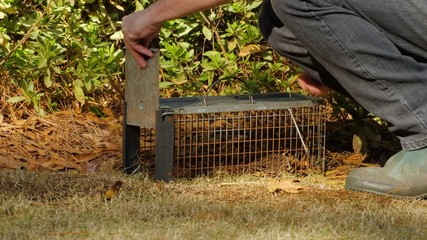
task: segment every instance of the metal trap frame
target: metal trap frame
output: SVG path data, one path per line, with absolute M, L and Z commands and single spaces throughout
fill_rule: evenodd
M 325 171 L 325 152 L 326 114 L 322 99 L 298 94 L 284 93 L 259 94 L 224 96 L 204 96 L 173 98 L 159 98 L 158 79 L 159 74 L 158 51 L 148 62 L 148 68 L 139 69 L 131 56 L 126 55 L 125 115 L 123 126 L 123 166 L 126 173 L 134 173 L 143 165 L 154 161 L 155 177 L 160 180 L 169 181 L 173 178 L 183 177 L 188 178 L 225 172 L 235 174 L 259 172 L 265 174 L 277 175 L 286 172 L 305 174 L 314 171 Z

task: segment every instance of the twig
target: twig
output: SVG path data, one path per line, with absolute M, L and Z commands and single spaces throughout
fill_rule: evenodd
M 219 186 L 227 186 L 242 185 L 263 185 L 266 183 L 260 182 L 250 181 L 252 182 L 238 182 L 220 183 Z
M 200 12 L 201 15 L 205 21 L 214 33 L 215 37 L 217 40 L 217 41 L 220 46 L 222 53 L 223 51 L 224 56 L 228 62 L 228 59 L 226 55 L 227 51 L 226 51 L 225 47 L 222 42 L 219 34 L 216 27 L 206 16 L 203 12 Z
M 9 59 L 14 52 L 22 45 L 27 41 L 30 35 L 36 27 L 37 27 L 44 16 L 49 8 L 50 8 L 51 2 L 51 0 L 49 0 L 47 5 L 46 7 L 40 16 L 37 20 L 31 27 L 19 42 L 15 45 L 13 49 L 6 54 L 0 61 L 0 66 L 4 64 L 5 63 L 7 59 Z
M 108 12 L 104 3 L 102 2 L 101 1 L 102 7 L 101 11 L 102 11 L 102 9 L 105 14 L 110 25 L 110 26 L 115 33 L 116 31 L 116 27 L 115 27 L 113 22 L 109 14 L 108 13 Z

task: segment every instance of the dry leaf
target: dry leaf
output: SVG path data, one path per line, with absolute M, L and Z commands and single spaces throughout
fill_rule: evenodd
M 98 201 L 100 201 L 102 198 L 102 191 L 100 190 L 96 190 L 95 193 L 92 194 L 92 198 L 93 198 Z
M 0 168 L 15 169 L 20 169 L 23 165 L 20 161 L 14 158 L 9 156 L 9 157 L 1 155 L 0 156 Z
M 82 154 L 77 154 L 74 156 L 73 157 L 76 161 L 77 163 L 88 162 L 89 162 L 99 157 L 99 152 L 98 154 L 94 153 L 80 153 Z
M 112 171 L 114 166 L 115 160 L 113 158 L 110 158 L 106 159 L 104 161 L 100 162 L 99 167 L 99 171 L 104 172 L 108 172 Z
M 116 119 L 116 116 L 111 108 L 103 107 L 102 110 L 103 113 L 107 116 L 114 119 L 115 117 Z
M 263 45 L 255 44 L 250 44 L 241 48 L 239 53 L 239 57 L 244 57 L 248 55 L 264 51 L 268 48 L 267 47 Z
M 66 161 L 68 160 L 57 158 L 59 159 L 52 159 L 48 161 L 47 161 L 43 164 L 42 165 L 51 169 L 58 170 L 71 169 L 75 169 L 79 170 L 80 168 L 79 166 L 70 161 Z
M 366 158 L 366 154 L 358 153 L 354 153 L 344 160 L 344 163 L 348 164 L 357 165 L 361 165 L 362 163 Z
M 343 166 L 339 166 L 332 170 L 326 172 L 326 177 L 329 179 L 345 179 L 350 171 L 354 168 L 355 167 L 353 167 L 349 165 L 341 165 Z
M 119 150 L 119 145 L 114 143 L 108 142 L 99 142 L 93 145 L 96 147 L 104 150 L 110 150 L 112 151 Z
M 88 140 L 89 140 L 95 143 L 95 142 L 99 142 L 102 141 L 103 138 L 101 136 L 97 136 L 93 134 L 83 133 L 85 134 L 81 134 L 81 136 Z
M 89 173 L 95 173 L 97 171 L 100 164 L 100 160 L 98 159 L 96 159 L 92 161 L 88 161 L 86 165 L 86 171 Z
M 270 180 L 267 184 L 267 188 L 270 193 L 285 192 L 283 193 L 297 194 L 307 188 L 298 183 L 300 181 L 290 180 L 280 180 L 282 181 L 274 180 Z

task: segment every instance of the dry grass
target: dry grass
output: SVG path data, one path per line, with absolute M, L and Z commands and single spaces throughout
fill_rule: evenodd
M 321 176 L 311 176 L 300 179 L 304 188 L 300 194 L 272 193 L 268 190 L 270 179 L 252 175 L 240 176 L 221 176 L 188 180 L 181 180 L 168 184 L 153 181 L 145 172 L 128 177 L 118 172 L 107 172 L 120 165 L 121 151 L 121 128 L 120 119 L 112 118 L 99 119 L 89 114 L 79 114 L 71 112 L 60 112 L 44 118 L 30 117 L 26 119 L 0 118 L 0 168 L 10 169 L 0 171 L 0 239 L 424 239 L 427 234 L 427 201 L 409 201 L 345 191 L 342 187 L 345 174 L 353 167 L 363 165 L 360 159 L 349 158 L 344 154 L 334 158 L 339 166 L 328 172 L 328 179 Z M 100 200 L 96 195 L 120 179 L 124 184 L 119 194 L 110 201 Z M 40 171 L 27 171 L 23 169 Z
M 168 184 L 156 182 L 143 173 L 130 176 L 115 172 L 108 175 L 104 173 L 90 174 L 36 172 L 10 170 L 12 171 L 0 171 L 0 218 L 3 222 L 0 226 L 0 238 L 5 239 L 424 239 L 427 234 L 427 202 L 400 200 L 361 193 L 349 192 L 342 189 L 342 181 L 332 182 L 320 176 L 313 176 L 300 179 L 306 189 L 299 194 L 271 194 L 266 187 L 267 179 L 253 176 L 202 178 L 191 180 L 181 180 Z M 98 190 L 104 188 L 119 180 L 124 182 L 123 188 L 115 198 L 108 202 L 100 201 L 91 196 Z

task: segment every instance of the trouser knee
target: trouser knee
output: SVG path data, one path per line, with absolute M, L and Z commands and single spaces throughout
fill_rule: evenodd
M 262 8 L 259 17 L 259 26 L 263 36 L 268 43 L 276 52 L 292 61 L 303 69 L 305 73 L 310 75 L 317 80 L 327 85 L 331 88 L 338 92 L 348 95 L 348 94 L 342 87 L 318 61 L 313 58 L 306 47 L 294 34 L 287 25 L 286 18 L 289 17 L 295 17 L 296 12 L 291 16 L 292 14 L 287 15 L 292 11 L 297 11 L 295 5 L 299 4 L 300 0 L 264 0 Z M 280 5 L 280 10 L 277 15 L 272 5 L 275 2 Z
M 290 29 L 284 23 L 283 19 L 283 15 L 278 16 L 273 9 L 272 4 L 273 0 L 264 0 L 262 8 L 259 17 L 259 26 L 262 34 L 264 38 L 268 43 L 275 51 L 281 55 L 290 59 L 297 63 L 302 65 L 306 65 L 309 63 L 307 58 L 309 57 L 307 49 L 303 46 L 299 39 L 297 39 Z
M 281 19 L 277 16 L 272 7 L 272 0 L 264 0 L 261 11 L 259 17 L 259 26 L 261 33 L 265 39 L 273 49 L 283 56 L 290 57 L 288 53 L 284 52 L 284 44 L 288 45 L 289 44 L 294 44 L 291 42 L 295 42 L 296 38 L 293 35 L 284 25 Z
M 261 9 L 258 20 L 259 27 L 262 35 L 266 41 L 268 41 L 274 27 L 278 27 L 283 26 L 283 25 L 277 17 L 272 8 L 271 4 L 271 0 L 264 0 Z

